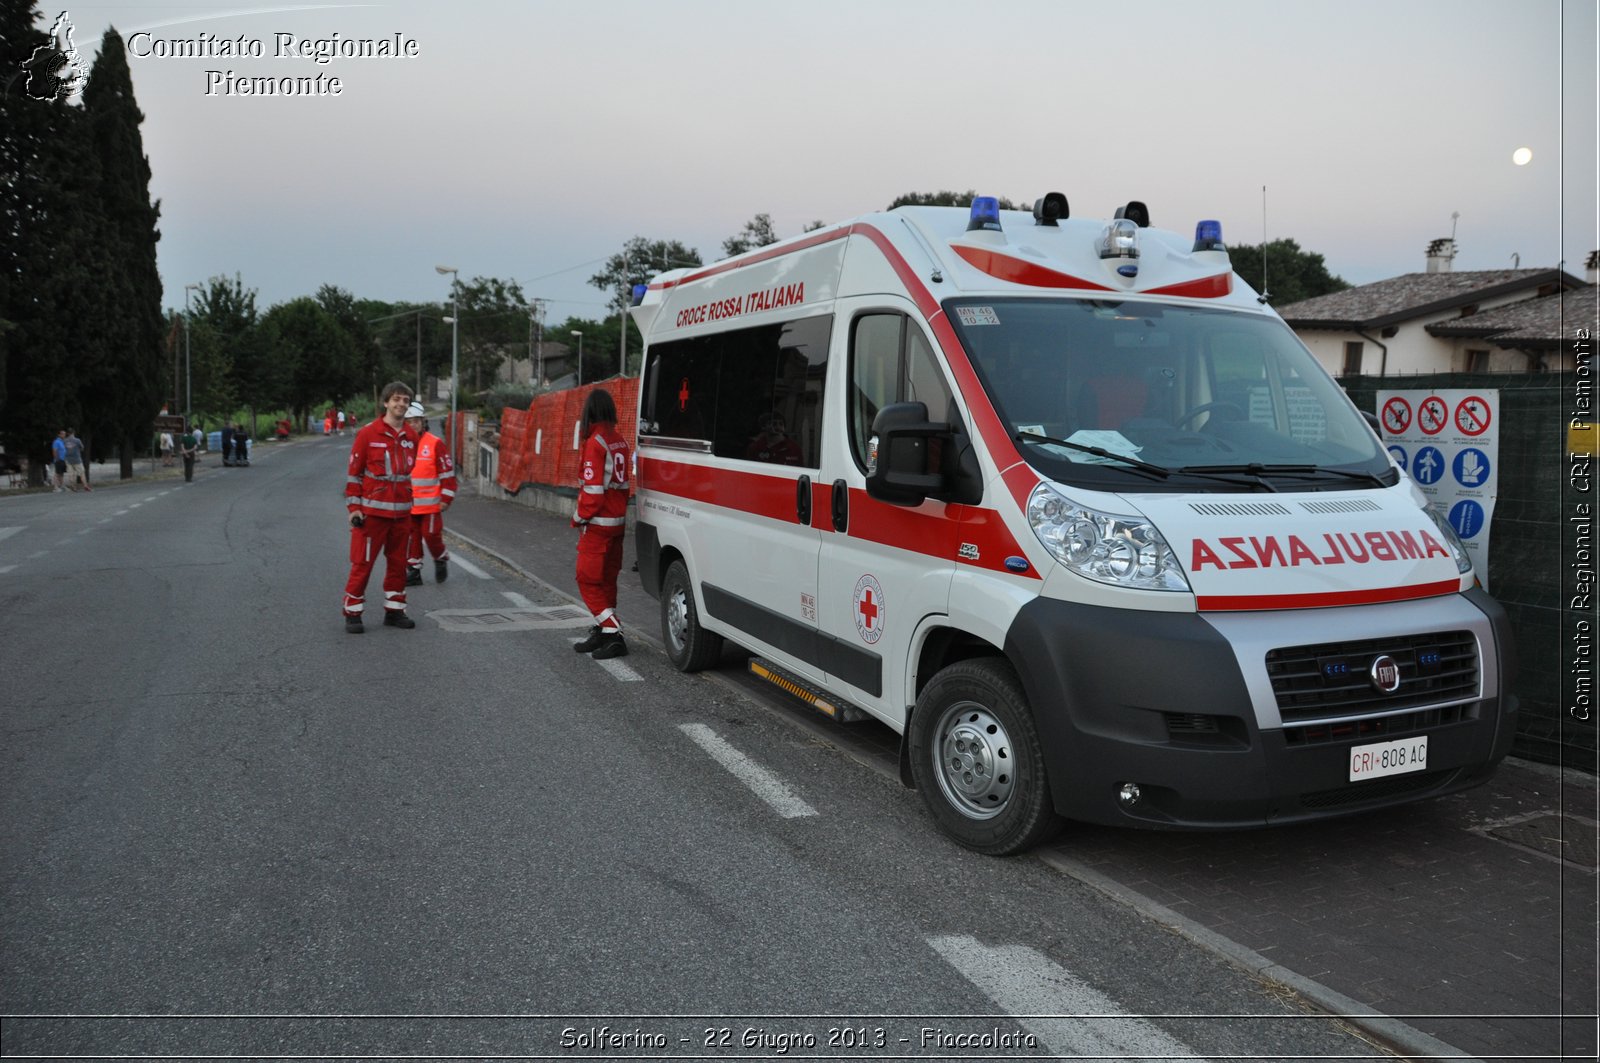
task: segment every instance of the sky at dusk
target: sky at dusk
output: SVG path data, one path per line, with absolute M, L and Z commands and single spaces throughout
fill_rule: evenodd
M 1421 270 L 1428 241 L 1456 233 L 1459 270 L 1564 265 L 1579 278 L 1596 236 L 1596 0 L 1349 0 L 1177 2 L 871 0 L 542 2 L 379 0 L 363 4 L 89 3 L 66 6 L 78 50 L 91 61 L 108 26 L 124 36 L 161 212 L 159 258 L 168 307 L 182 305 L 183 285 L 237 272 L 263 308 L 333 283 L 367 299 L 443 300 L 449 285 L 433 266 L 520 281 L 527 295 L 548 300 L 547 320 L 602 316 L 605 297 L 586 280 L 632 236 L 682 241 L 710 261 L 753 214 L 769 213 L 780 236 L 880 209 L 902 192 L 969 189 L 1026 202 L 1059 189 L 1077 217 L 1105 217 L 1130 198 L 1148 202 L 1156 226 L 1189 233 L 1199 218 L 1219 218 L 1230 243 L 1292 237 L 1353 284 Z M 283 35 L 304 46 L 337 39 L 401 41 L 402 57 L 280 57 Z M 338 95 L 246 96 L 226 91 L 233 78 L 339 78 Z M 184 56 L 226 41 L 263 54 Z M 47 30 L 66 0 L 40 7 Z

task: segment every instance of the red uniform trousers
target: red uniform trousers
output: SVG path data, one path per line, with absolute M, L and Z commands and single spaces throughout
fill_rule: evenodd
M 402 612 L 406 606 L 406 556 L 411 521 L 409 515 L 390 517 L 375 516 L 369 513 L 365 516 L 363 525 L 351 528 L 351 570 L 344 596 L 343 610 L 346 615 L 359 615 L 364 611 L 365 592 L 373 566 L 380 554 L 386 559 L 382 582 L 385 610 Z
M 576 579 L 582 599 L 595 617 L 596 623 L 603 632 L 619 632 L 621 628 L 615 614 L 617 602 L 617 583 L 623 558 L 624 527 L 613 527 L 586 525 L 579 540 L 576 570 Z
M 435 561 L 449 561 L 449 555 L 442 534 L 442 511 L 413 513 L 410 518 L 411 525 L 408 554 L 408 564 L 413 568 L 421 566 L 424 559 L 424 544 Z

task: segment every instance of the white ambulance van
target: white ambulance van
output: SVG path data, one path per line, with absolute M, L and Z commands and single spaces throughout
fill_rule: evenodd
M 658 598 L 667 653 L 686 672 L 714 663 L 726 639 L 758 655 L 759 671 L 837 711 L 868 713 L 901 735 L 901 769 L 948 835 L 980 853 L 1013 854 L 1046 839 L 1062 818 L 1165 829 L 1260 826 L 1363 811 L 1456 791 L 1486 780 L 1507 752 L 1516 726 L 1511 639 L 1504 611 L 1481 590 L 1455 532 L 1395 466 L 1365 419 L 1276 314 L 1232 272 L 1218 222 L 1200 221 L 1192 238 L 1151 228 L 1144 203 L 1128 203 L 1108 222 L 1071 219 L 1064 196 L 1052 192 L 1028 214 L 980 197 L 970 209 L 914 207 L 865 216 L 705 267 L 669 272 L 636 289 L 634 316 L 646 339 L 637 450 L 638 560 L 645 587 Z

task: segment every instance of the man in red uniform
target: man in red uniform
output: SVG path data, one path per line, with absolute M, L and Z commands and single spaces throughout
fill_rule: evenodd
M 381 391 L 382 415 L 356 433 L 352 446 L 345 492 L 351 527 L 351 569 L 342 607 L 348 633 L 362 633 L 365 592 L 375 560 L 382 553 L 386 562 L 383 580 L 385 625 L 408 629 L 416 625 L 406 614 L 405 576 L 412 500 L 410 473 L 414 451 L 404 429 L 404 416 L 412 398 L 409 386 L 393 381 Z
M 576 577 L 581 596 L 597 621 L 587 637 L 573 647 L 580 653 L 591 653 L 596 660 L 620 657 L 629 653 L 616 614 L 618 575 L 621 567 L 631 460 L 630 446 L 616 430 L 617 413 L 613 397 L 603 389 L 595 389 L 585 402 L 580 433 L 584 438 L 580 490 L 573 524 L 583 529 L 578 546 Z
M 451 455 L 441 439 L 429 431 L 424 409 L 420 403 L 412 402 L 406 413 L 406 427 L 415 442 L 415 461 L 411 472 L 412 494 L 412 525 L 408 553 L 407 586 L 421 585 L 424 543 L 433 557 L 436 581 L 442 583 L 447 579 L 449 555 L 442 534 L 442 512 L 452 504 L 456 491 L 456 476 Z

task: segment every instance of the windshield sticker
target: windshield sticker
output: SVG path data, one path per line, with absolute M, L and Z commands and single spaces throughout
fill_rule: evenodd
M 1069 437 L 1067 441 L 1082 446 L 1093 446 L 1112 453 L 1132 457 L 1137 456 L 1142 449 L 1116 430 L 1079 430 Z M 1069 459 L 1075 462 L 1096 464 L 1105 463 L 1116 463 L 1115 459 L 1073 450 L 1066 453 Z
M 974 307 L 970 306 L 956 307 L 957 318 L 964 326 L 997 325 L 1001 323 L 993 307 L 987 306 Z

